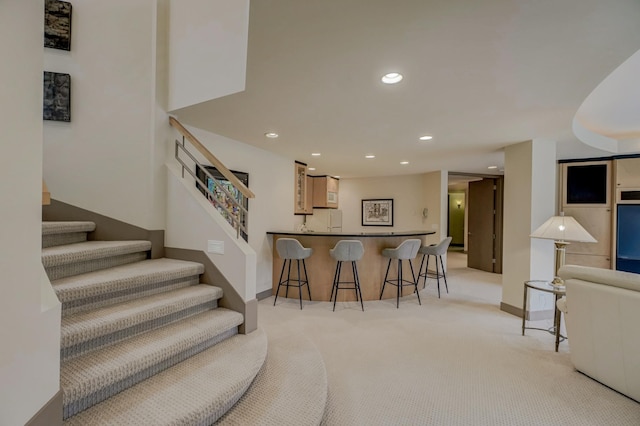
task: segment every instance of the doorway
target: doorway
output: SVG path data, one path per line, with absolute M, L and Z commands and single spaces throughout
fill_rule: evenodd
M 478 175 L 462 173 L 449 172 L 449 226 L 448 235 L 452 236 L 457 233 L 455 215 L 457 210 L 461 210 L 464 217 L 464 228 L 463 235 L 468 267 L 495 273 L 502 273 L 502 233 L 503 211 L 503 177 L 499 175 Z

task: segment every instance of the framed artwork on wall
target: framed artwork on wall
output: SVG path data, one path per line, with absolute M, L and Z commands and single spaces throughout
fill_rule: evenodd
M 362 220 L 362 226 L 393 226 L 393 199 L 363 199 L 361 212 Z
M 71 25 L 72 5 L 68 2 L 56 0 L 45 0 L 44 23 L 44 47 L 70 51 L 71 38 Z
M 43 102 L 43 120 L 70 122 L 70 75 L 67 74 L 44 71 Z

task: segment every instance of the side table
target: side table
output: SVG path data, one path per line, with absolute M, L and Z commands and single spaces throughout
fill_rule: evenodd
M 553 286 L 550 282 L 541 280 L 530 280 L 524 282 L 524 296 L 523 305 L 522 328 L 522 335 L 525 336 L 525 329 L 531 329 L 547 331 L 555 335 L 555 351 L 558 352 L 559 342 L 567 337 L 560 335 L 560 328 L 562 312 L 557 308 L 557 300 L 566 294 L 566 288 L 563 286 Z M 531 289 L 554 294 L 554 326 L 550 329 L 545 329 L 533 327 L 526 327 L 526 313 L 528 294 Z

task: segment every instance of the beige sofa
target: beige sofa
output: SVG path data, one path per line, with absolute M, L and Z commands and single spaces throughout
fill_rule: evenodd
M 566 282 L 566 296 L 558 301 L 558 308 L 564 312 L 571 359 L 577 370 L 615 390 L 640 402 L 640 275 L 604 269 L 571 265 L 567 265 L 561 268 L 559 274 Z

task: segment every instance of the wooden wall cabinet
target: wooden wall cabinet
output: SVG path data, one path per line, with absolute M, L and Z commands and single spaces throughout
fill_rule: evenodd
M 320 208 L 338 208 L 339 179 L 329 176 L 313 176 L 313 207 Z
M 621 188 L 640 189 L 640 158 L 625 158 L 616 160 L 616 187 Z
M 612 268 L 612 238 L 613 220 L 612 209 L 613 203 L 612 164 L 610 160 L 564 163 L 560 167 L 561 209 L 567 216 L 573 216 L 597 241 L 596 243 L 570 243 L 566 248 L 565 264 L 571 264 L 609 269 Z M 591 183 L 596 186 L 605 187 L 606 193 L 604 197 L 596 202 L 590 201 L 580 202 L 575 200 L 580 195 L 570 193 L 577 190 L 568 181 L 569 168 L 576 167 L 586 169 L 590 166 L 606 166 L 606 174 L 597 182 Z M 578 188 L 578 192 L 585 191 L 589 193 L 588 189 Z

